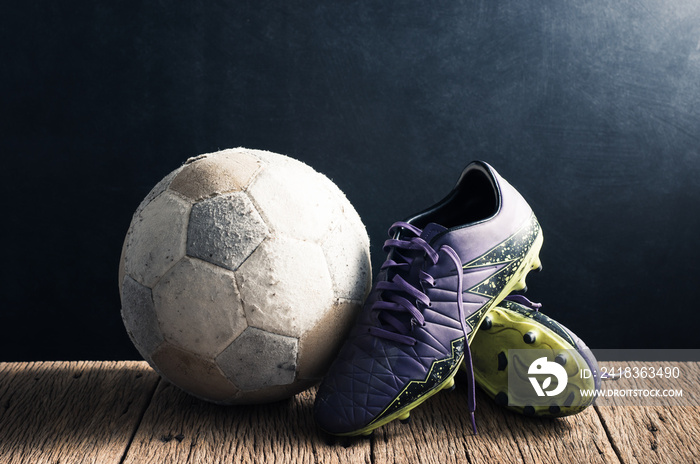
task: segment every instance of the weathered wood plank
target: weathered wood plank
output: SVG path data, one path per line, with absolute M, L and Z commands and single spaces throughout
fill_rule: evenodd
M 700 462 L 700 445 L 697 438 L 700 434 L 700 363 L 657 363 L 636 362 L 632 363 L 604 363 L 604 365 L 645 367 L 649 365 L 668 366 L 680 366 L 682 374 L 678 379 L 660 384 L 664 388 L 683 388 L 685 405 L 677 406 L 652 406 L 630 405 L 600 406 L 604 402 L 599 402 L 595 407 L 607 431 L 614 448 L 624 463 Z M 642 388 L 645 382 L 632 380 L 624 383 L 606 382 L 612 388 Z
M 339 440 L 334 444 L 328 444 L 315 425 L 312 415 L 312 407 L 316 390 L 304 392 L 288 400 L 268 405 L 248 406 L 219 406 L 201 401 L 186 394 L 166 382 L 162 382 L 157 390 L 126 456 L 125 463 L 243 463 L 370 463 L 370 439 L 360 439 L 348 441 Z
M 575 416 L 554 420 L 528 418 L 500 408 L 479 391 L 477 415 L 479 435 L 471 435 L 466 405 L 466 389 L 459 382 L 456 391 L 439 393 L 413 412 L 410 425 L 394 422 L 377 430 L 371 439 L 336 440 L 333 444 L 319 432 L 312 418 L 313 389 L 290 400 L 270 405 L 242 407 L 221 407 L 197 400 L 162 380 L 143 362 L 83 362 L 39 363 L 0 363 L 0 463 L 90 462 L 111 463 L 190 462 L 225 463 L 292 462 L 312 463 L 505 462 L 537 463 L 558 462 L 700 462 L 700 448 L 695 439 L 700 433 L 700 363 L 682 363 L 683 376 L 667 388 L 682 388 L 691 401 L 685 406 L 595 406 Z
M 516 414 L 507 414 L 505 419 L 509 427 L 513 432 L 514 438 L 522 454 L 525 463 L 557 463 L 568 462 L 575 463 L 579 462 L 594 463 L 618 463 L 619 460 L 602 424 L 594 409 L 590 407 L 580 413 L 572 416 L 554 419 L 540 418 L 530 418 Z
M 411 424 L 406 425 L 395 422 L 377 430 L 377 437 L 374 446 L 374 463 L 407 463 L 411 462 L 434 463 L 464 462 L 477 463 L 537 463 L 592 462 L 615 463 L 619 461 L 608 439 L 604 427 L 592 407 L 575 416 L 556 419 L 543 419 L 526 417 L 495 405 L 484 393 L 478 390 L 476 415 L 478 436 L 472 435 L 468 414 L 466 389 L 459 381 L 456 390 L 448 393 L 439 393 L 411 413 Z
M 484 395 L 477 394 L 477 410 L 475 416 L 477 421 L 478 435 L 473 435 L 468 411 L 466 388 L 458 383 L 457 388 L 451 392 L 440 392 L 412 411 L 409 424 L 405 424 L 395 421 L 375 431 L 374 462 L 378 464 L 389 463 L 433 463 L 437 464 L 456 463 L 500 462 L 519 463 L 523 462 L 521 454 L 512 437 L 512 433 L 503 420 L 505 412 Z
M 119 463 L 127 448 L 158 381 L 158 376 L 143 362 L 38 362 L 34 363 L 0 363 L 0 462 L 7 463 Z

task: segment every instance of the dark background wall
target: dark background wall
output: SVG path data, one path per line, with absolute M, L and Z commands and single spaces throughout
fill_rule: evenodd
M 123 330 L 116 274 L 122 241 L 136 206 L 156 182 L 191 156 L 237 146 L 270 150 L 300 159 L 333 179 L 356 207 L 370 233 L 375 270 L 384 259 L 380 249 L 389 225 L 445 196 L 468 161 L 481 158 L 493 164 L 530 202 L 544 228 L 543 273 L 529 278 L 530 297 L 543 302 L 545 311 L 577 332 L 592 348 L 700 348 L 697 332 L 700 317 L 695 306 L 700 262 L 700 5 L 696 0 L 565 1 L 553 0 L 394 2 L 353 1 L 293 2 L 259 1 L 208 2 L 207 6 L 178 2 L 93 2 L 26 2 L 4 7 L 0 28 L 0 134 L 2 211 L 0 285 L 0 360 L 101 359 L 139 358 Z

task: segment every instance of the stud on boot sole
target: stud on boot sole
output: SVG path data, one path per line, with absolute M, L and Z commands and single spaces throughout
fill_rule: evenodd
M 452 391 L 454 390 L 456 386 L 455 383 L 454 378 L 452 378 L 446 382 L 445 383 L 442 387 L 441 390 L 448 391 Z
M 501 351 L 498 355 L 497 360 L 498 358 L 498 371 L 503 371 L 507 368 L 508 362 L 505 352 Z

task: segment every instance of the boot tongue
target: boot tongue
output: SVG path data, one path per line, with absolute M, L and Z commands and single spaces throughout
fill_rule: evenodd
M 420 236 L 423 239 L 427 242 L 430 243 L 433 238 L 437 235 L 448 230 L 448 229 L 438 224 L 433 223 L 429 223 L 424 227 Z

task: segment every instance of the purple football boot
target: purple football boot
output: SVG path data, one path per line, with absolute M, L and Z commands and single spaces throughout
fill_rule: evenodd
M 532 211 L 520 194 L 486 163 L 475 161 L 466 167 L 454 189 L 437 204 L 405 221 L 392 224 L 384 249 L 388 254 L 373 288 L 353 329 L 319 388 L 314 407 L 314 416 L 320 428 L 333 435 L 369 435 L 375 429 L 395 419 L 408 420 L 411 410 L 442 389 L 453 387 L 455 375 L 462 360 L 472 366 L 469 344 L 486 313 L 512 291 L 524 289 L 527 272 L 540 266 L 538 254 L 542 244 L 542 231 Z M 472 425 L 476 434 L 473 412 L 475 404 L 473 372 L 469 369 L 469 403 Z

